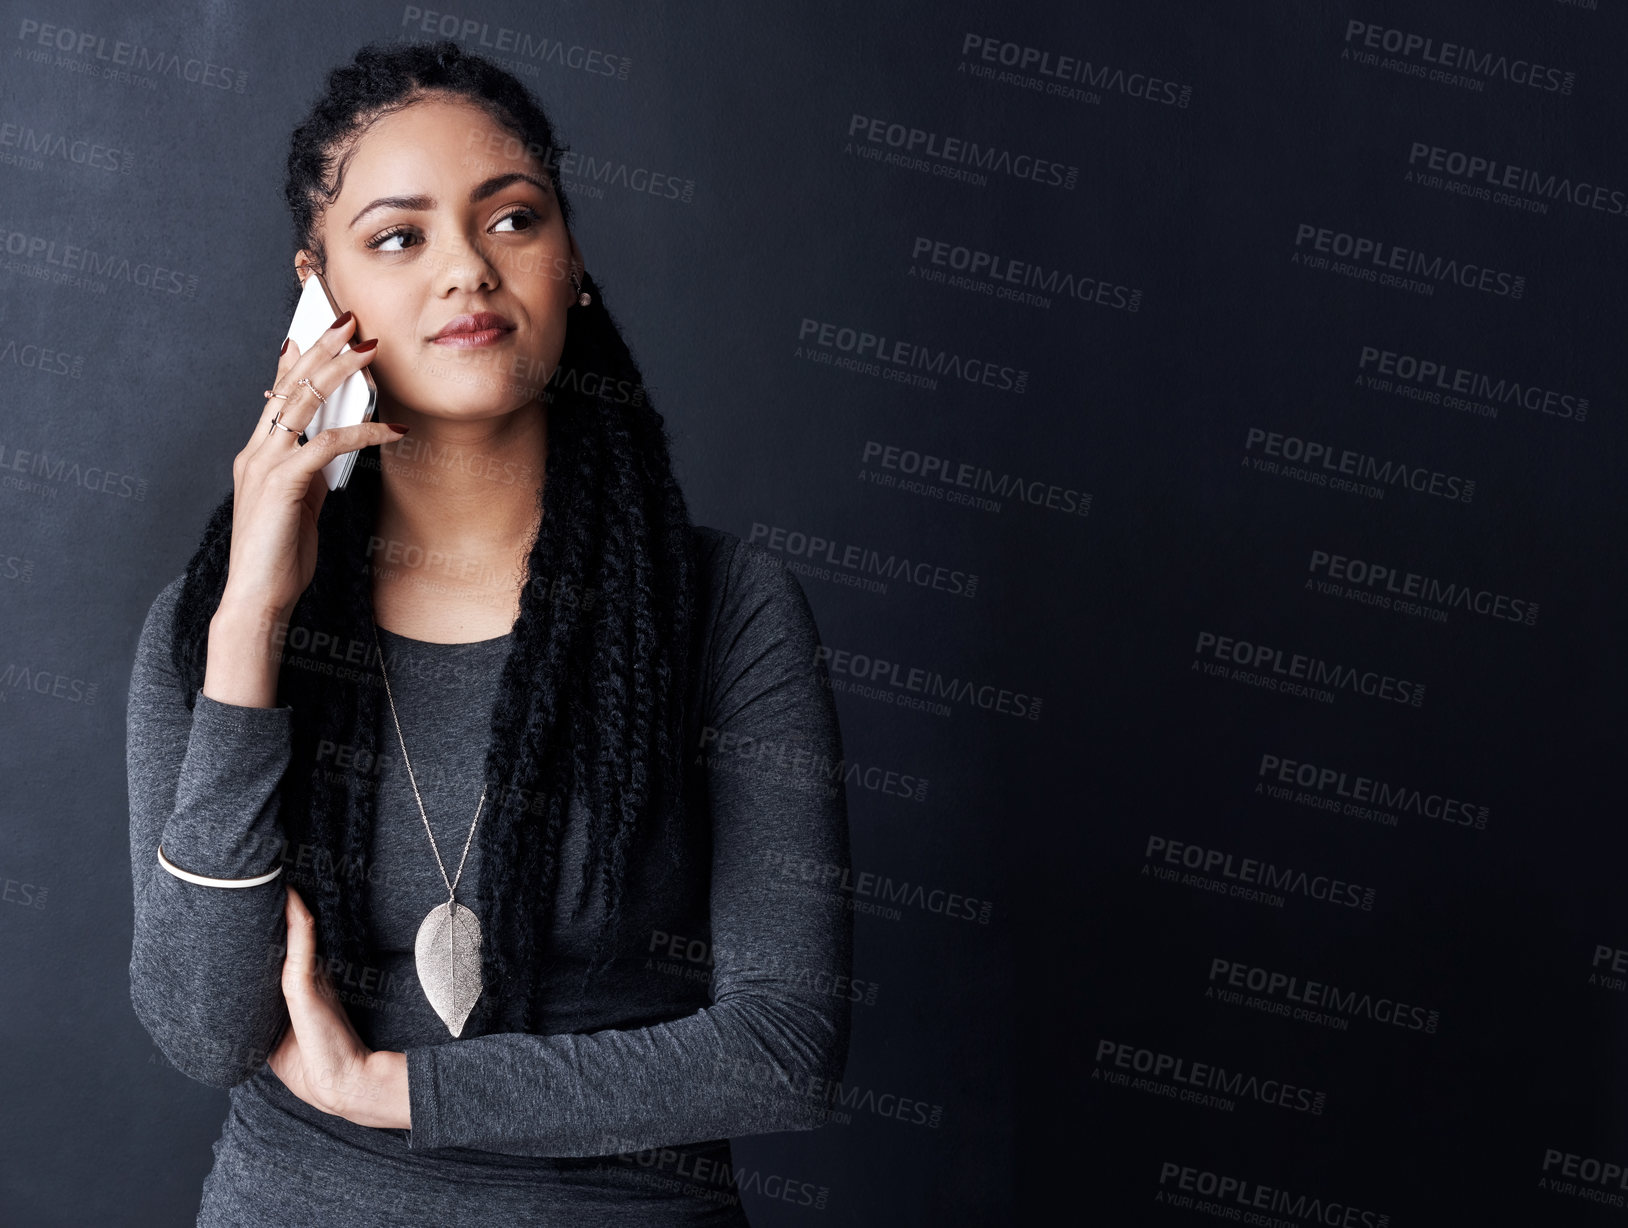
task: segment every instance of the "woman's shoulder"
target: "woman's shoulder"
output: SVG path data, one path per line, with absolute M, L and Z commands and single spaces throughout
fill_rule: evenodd
M 158 655 L 168 658 L 174 616 L 186 578 L 184 570 L 164 583 L 149 603 L 138 638 L 138 648 L 149 656 Z
M 150 610 L 161 612 L 171 612 L 179 602 L 187 574 L 184 569 L 162 585 L 150 606 Z
M 187 576 L 184 570 L 162 584 L 150 601 L 130 647 L 129 657 L 131 672 L 127 704 L 132 713 L 139 709 L 168 710 L 177 693 L 185 693 L 174 661 L 172 645 L 176 613 Z
M 801 582 L 778 555 L 727 530 L 695 524 L 694 537 L 697 547 L 697 629 L 705 638 L 705 653 L 716 675 L 727 678 L 754 665 L 767 668 L 774 658 L 784 667 L 800 662 L 811 667 L 820 639 L 814 616 Z
M 806 595 L 798 579 L 777 554 L 728 530 L 697 524 L 692 526 L 696 549 L 697 576 L 702 605 L 709 600 L 740 615 L 768 605 L 778 606 L 784 614 L 805 614 L 808 609 Z

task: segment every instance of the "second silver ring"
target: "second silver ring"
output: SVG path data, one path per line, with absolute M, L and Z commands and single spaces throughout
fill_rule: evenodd
M 296 435 L 296 441 L 302 444 L 307 441 L 303 430 L 297 430 L 281 423 L 280 419 L 284 410 L 279 410 L 272 420 L 268 433 L 270 433 L 271 428 L 278 428 Z

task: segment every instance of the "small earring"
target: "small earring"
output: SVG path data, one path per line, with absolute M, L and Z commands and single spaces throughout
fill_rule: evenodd
M 578 274 L 573 270 L 571 274 L 571 280 L 573 285 L 573 289 L 578 292 L 576 301 L 578 305 L 586 307 L 591 303 L 592 297 L 590 293 L 582 290 L 580 280 Z

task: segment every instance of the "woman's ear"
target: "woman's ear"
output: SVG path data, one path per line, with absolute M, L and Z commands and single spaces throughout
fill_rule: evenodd
M 297 277 L 303 285 L 309 272 L 314 271 L 320 272 L 320 267 L 314 255 L 307 250 L 303 249 L 295 256 L 295 271 Z

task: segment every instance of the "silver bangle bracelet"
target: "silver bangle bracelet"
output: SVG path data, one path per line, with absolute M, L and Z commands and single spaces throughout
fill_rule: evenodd
M 166 858 L 159 843 L 157 857 L 160 865 L 177 878 L 200 885 L 229 888 L 245 888 L 269 882 L 282 872 L 283 867 L 280 863 L 272 870 L 262 875 L 244 879 L 228 879 L 203 876 L 182 869 L 176 866 Z

